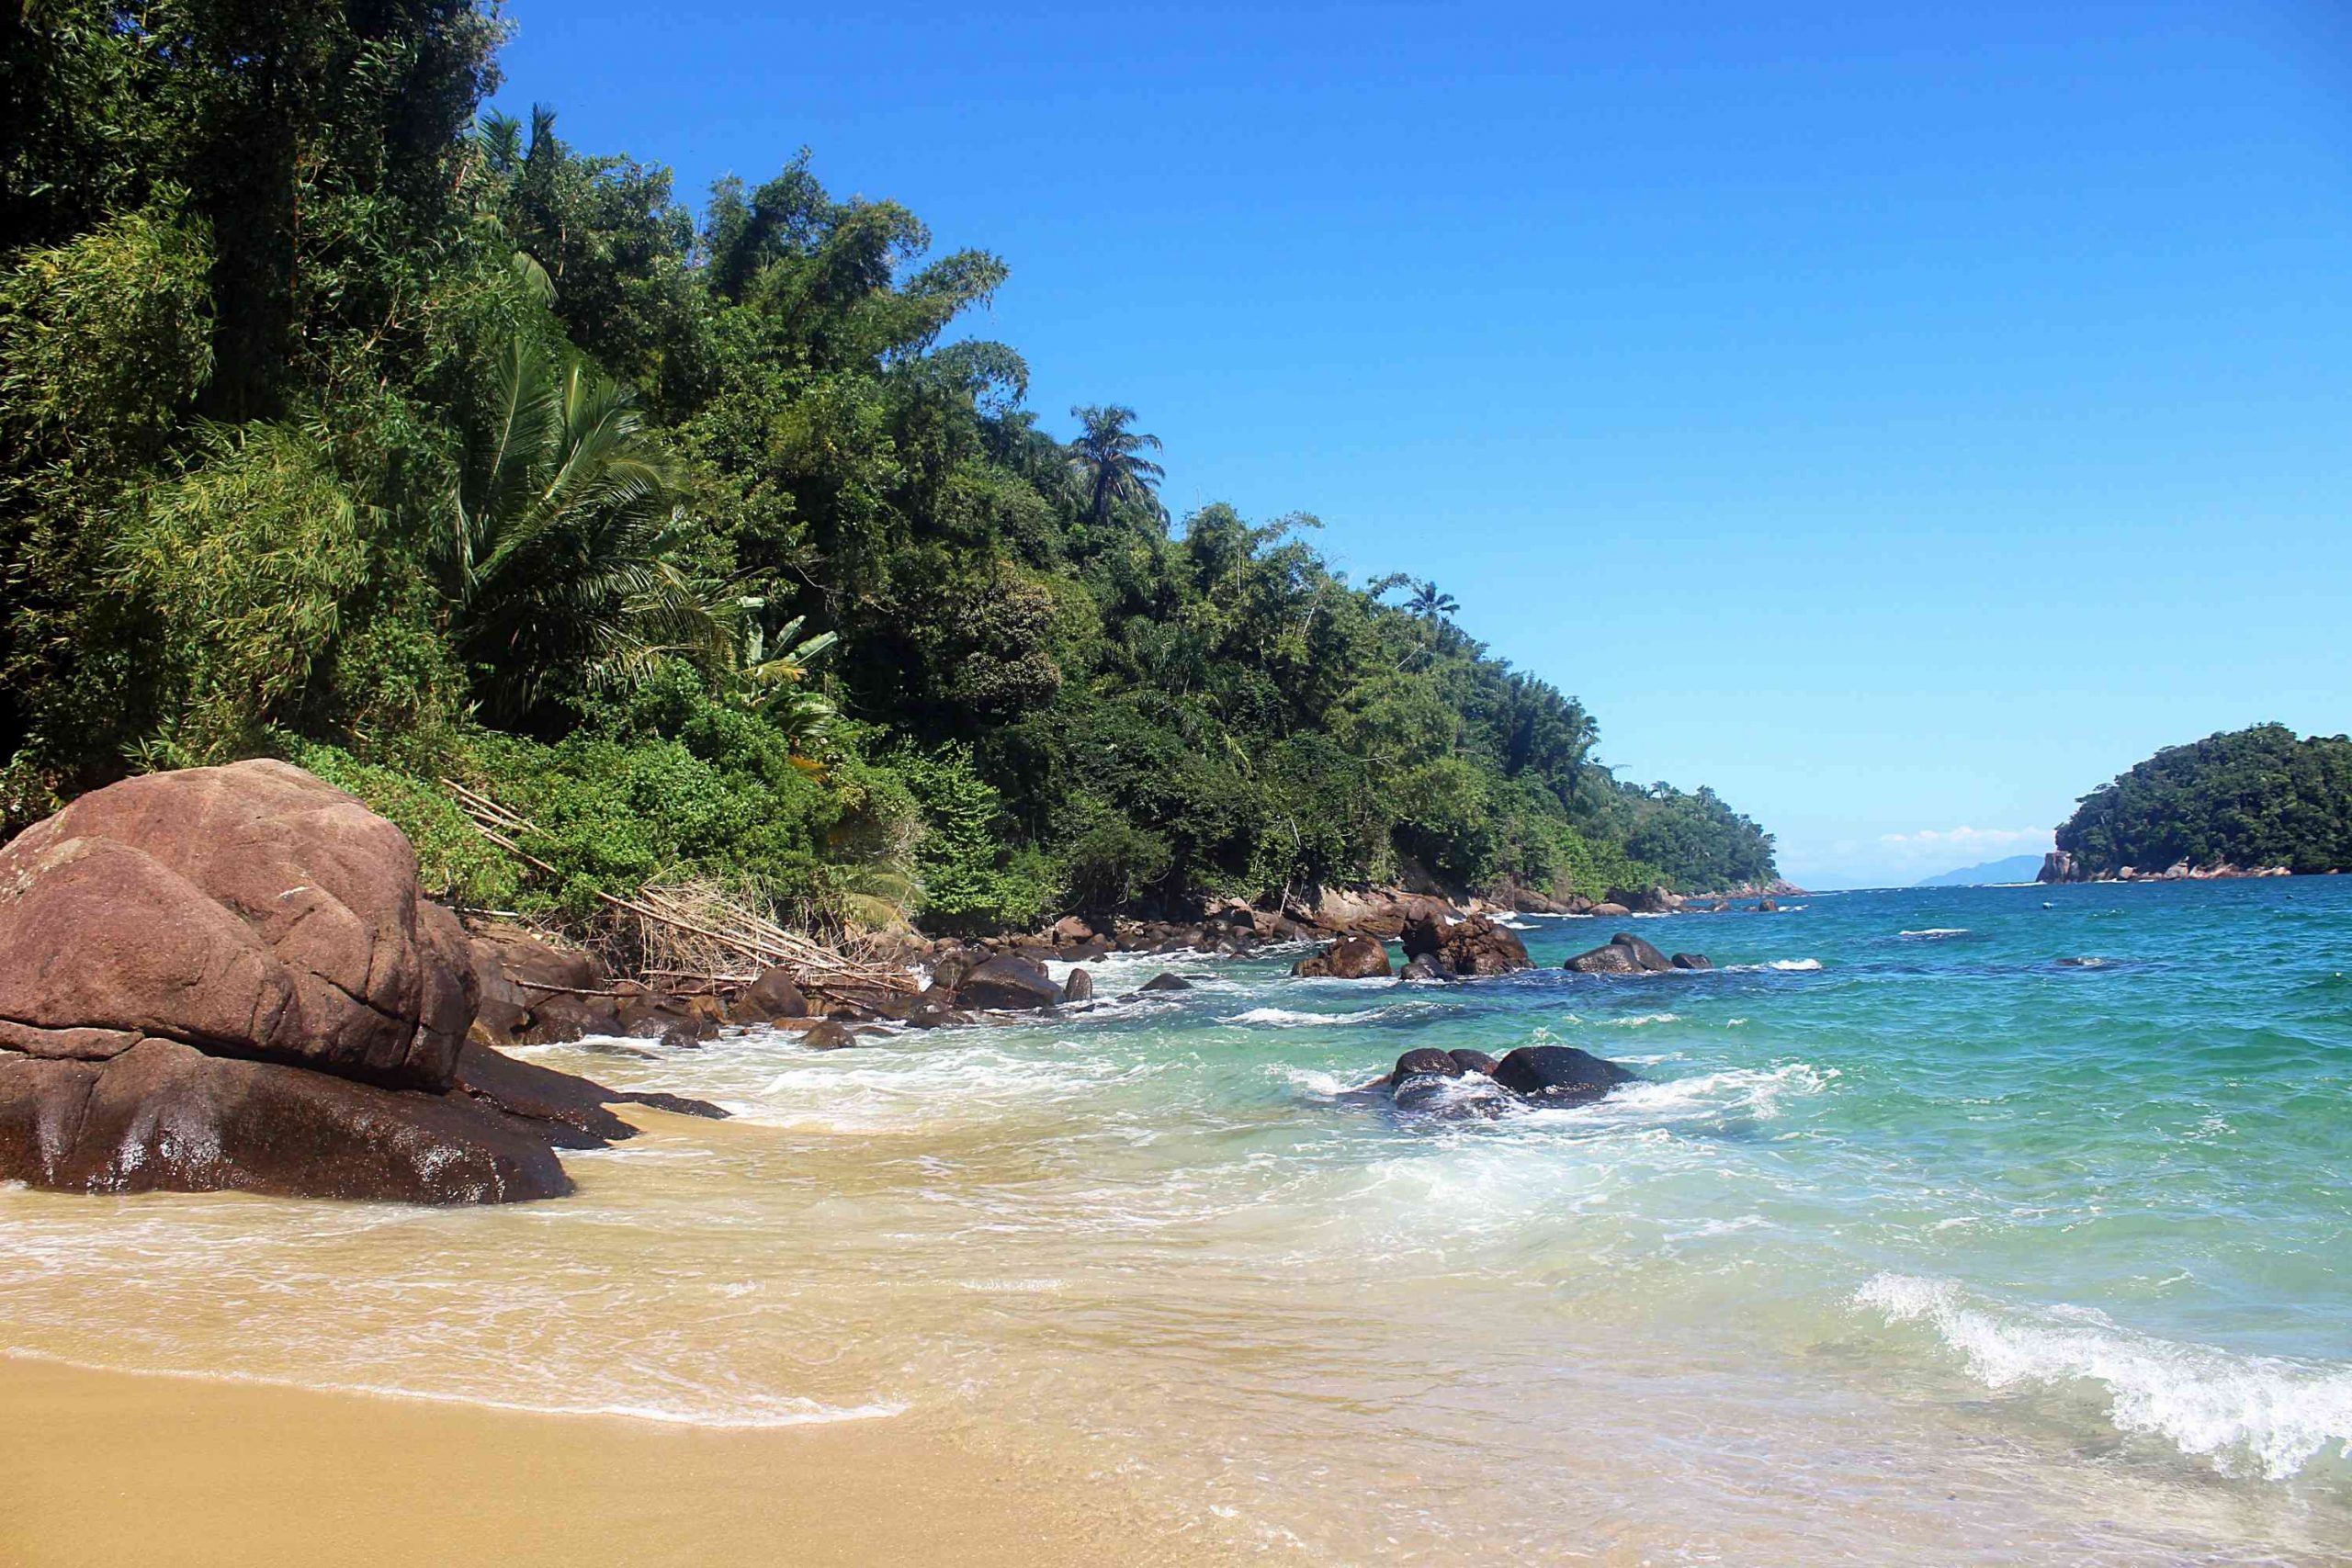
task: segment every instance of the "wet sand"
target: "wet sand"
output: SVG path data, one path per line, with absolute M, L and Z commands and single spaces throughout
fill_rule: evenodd
M 0 1356 L 0 1427 L 11 1435 L 0 1478 L 0 1563 L 11 1568 L 82 1568 L 129 1563 L 238 1564 L 247 1568 L 442 1564 L 966 1564 L 984 1568 L 1092 1563 L 1188 1565 L 1226 1560 L 1201 1544 L 1169 1540 L 1129 1506 L 1114 1483 L 1034 1474 L 1019 1461 L 982 1456 L 916 1416 L 762 1430 L 697 1428 L 615 1418 L 548 1416 L 439 1403 L 97 1371 Z

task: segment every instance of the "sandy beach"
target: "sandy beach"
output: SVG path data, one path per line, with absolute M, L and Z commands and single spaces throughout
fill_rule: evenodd
M 333 1394 L 198 1379 L 124 1375 L 0 1356 L 0 1424 L 18 1436 L 0 1485 L 0 1562 L 11 1568 L 88 1568 L 141 1562 L 254 1568 L 476 1563 L 939 1563 L 1037 1568 L 1077 1563 L 1190 1564 L 1221 1560 L 1204 1550 L 1159 1540 L 1110 1484 L 1073 1483 L 978 1455 L 915 1416 L 769 1430 L 718 1430 L 612 1418 L 555 1417 L 416 1400 Z

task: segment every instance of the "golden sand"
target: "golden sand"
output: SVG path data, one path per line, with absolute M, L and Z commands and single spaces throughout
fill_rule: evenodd
M 1050 1568 L 1062 1564 L 1180 1565 L 1220 1561 L 1204 1544 L 1166 1540 L 1107 1483 L 1040 1477 L 977 1453 L 916 1416 L 767 1430 L 717 1430 L 611 1418 L 544 1416 L 461 1405 L 176 1378 L 133 1376 L 0 1357 L 0 1428 L 10 1434 L 0 1478 L 0 1562 L 11 1568 L 112 1568 L 116 1563 L 304 1568 L 475 1564 L 929 1564 Z

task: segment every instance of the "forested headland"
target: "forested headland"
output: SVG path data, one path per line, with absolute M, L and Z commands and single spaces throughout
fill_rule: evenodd
M 2128 867 L 2145 874 L 2185 864 L 2190 870 L 2284 868 L 2301 874 L 2352 869 L 2352 740 L 2343 736 L 2301 738 L 2286 726 L 2272 722 L 2163 750 L 2086 796 L 2055 837 L 2075 876 L 2113 877 Z
M 1166 451 L 1109 387 L 1062 440 L 1031 406 L 1022 356 L 967 329 L 1008 276 L 1004 260 L 977 249 L 939 254 L 918 216 L 889 201 L 836 198 L 802 152 L 758 184 L 727 179 L 689 208 L 662 168 L 566 144 L 555 113 L 490 114 L 502 23 L 460 0 L 119 6 L 62 0 L 7 18 L 0 130 L 0 810 L 10 831 L 125 773 L 272 754 L 359 794 L 411 833 L 433 888 L 469 906 L 585 915 L 596 892 L 700 877 L 805 919 L 1024 929 L 1059 911 L 1424 875 L 1452 889 L 1724 888 L 1773 874 L 1771 838 L 1711 793 L 1622 783 L 1597 758 L 1594 717 L 1558 688 L 1487 653 L 1440 584 L 1339 575 L 1315 548 L 1313 516 L 1250 519 L 1221 504 L 1171 521 L 1158 499 Z M 444 784 L 458 781 L 530 820 L 532 867 L 478 837 Z

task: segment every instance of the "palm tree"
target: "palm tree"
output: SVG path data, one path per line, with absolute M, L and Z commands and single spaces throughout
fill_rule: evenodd
M 1460 608 L 1458 602 L 1451 595 L 1441 592 L 1433 581 L 1424 580 L 1413 585 L 1413 592 L 1407 604 L 1408 612 L 1425 620 L 1432 620 L 1450 615 Z
M 1158 504 L 1152 492 L 1165 477 L 1163 467 L 1140 456 L 1145 450 L 1159 451 L 1163 445 L 1156 435 L 1133 432 L 1129 427 L 1136 416 L 1134 410 L 1122 406 L 1075 406 L 1070 412 L 1081 422 L 1082 431 L 1069 451 L 1071 468 L 1091 485 L 1090 516 L 1097 525 L 1106 523 L 1114 501 L 1130 499 Z
M 696 530 L 684 511 L 681 476 L 652 445 L 632 392 L 569 348 L 552 349 L 519 331 L 506 344 L 490 388 L 489 412 L 469 434 L 468 456 L 434 553 L 453 637 L 495 719 L 513 722 L 563 690 L 619 684 L 673 654 L 722 669 L 731 654 L 729 615 L 712 583 L 690 564 Z

